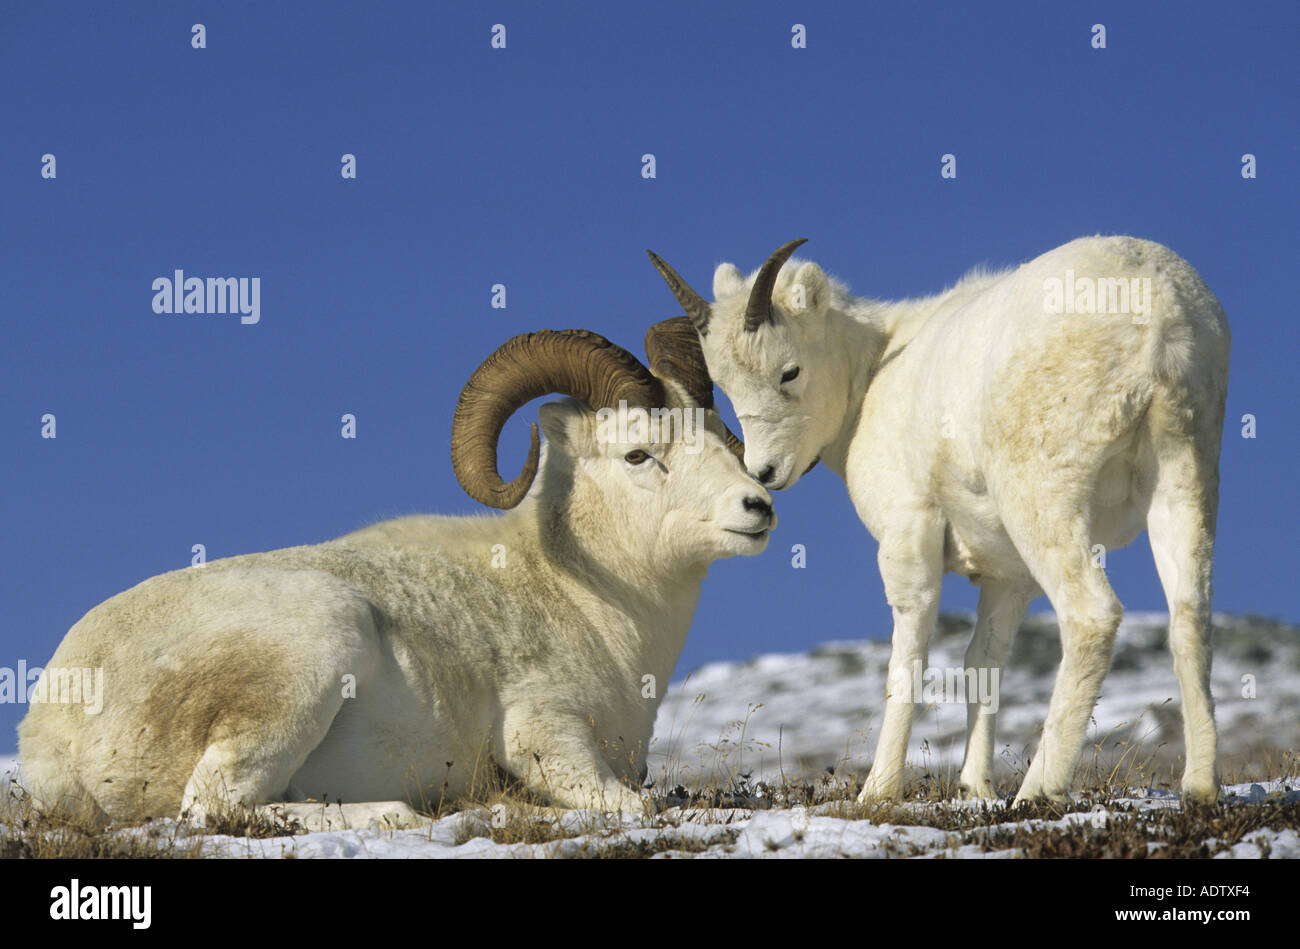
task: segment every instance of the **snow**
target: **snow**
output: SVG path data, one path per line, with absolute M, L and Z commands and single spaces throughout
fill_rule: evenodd
M 542 843 L 495 843 L 491 838 L 493 815 L 487 807 L 468 810 L 408 830 L 381 830 L 375 825 L 360 830 L 326 831 L 263 839 L 211 835 L 205 839 L 205 853 L 216 857 L 325 859 L 501 859 L 577 857 L 608 849 L 616 853 L 638 845 L 653 847 L 655 860 L 688 857 L 699 859 L 734 858 L 779 859 L 826 858 L 945 858 L 1004 859 L 1019 856 L 1017 848 L 985 850 L 977 844 L 963 843 L 961 833 L 921 825 L 876 823 L 821 814 L 835 805 L 764 810 L 737 808 L 690 809 L 674 808 L 646 818 L 571 811 L 534 819 L 568 836 Z M 1057 820 L 1026 820 L 996 824 L 990 831 L 1059 828 L 1085 822 L 1101 830 L 1126 805 L 1143 810 L 1178 806 L 1177 798 L 1157 789 L 1115 802 L 1115 810 L 1105 808 L 1069 813 Z M 1294 829 L 1266 830 L 1249 833 L 1241 842 L 1217 855 L 1218 859 L 1260 858 L 1264 841 L 1272 858 L 1300 858 L 1300 839 Z M 1233 803 L 1258 803 L 1267 799 L 1300 801 L 1300 779 L 1228 786 L 1225 791 Z M 908 805 L 936 811 L 972 806 L 972 802 Z

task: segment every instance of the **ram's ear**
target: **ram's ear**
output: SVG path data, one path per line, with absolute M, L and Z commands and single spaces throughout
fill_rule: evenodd
M 820 313 L 829 304 L 831 291 L 829 278 L 816 263 L 808 262 L 801 265 L 798 271 L 788 285 L 783 288 L 783 308 L 797 319 L 801 315 Z
M 719 300 L 737 293 L 744 289 L 744 276 L 734 264 L 728 263 L 721 263 L 715 270 L 713 281 L 713 295 L 715 300 Z
M 595 417 L 590 409 L 574 398 L 545 403 L 539 409 L 539 422 L 547 440 L 565 453 L 574 456 L 590 454 L 594 449 L 592 425 Z

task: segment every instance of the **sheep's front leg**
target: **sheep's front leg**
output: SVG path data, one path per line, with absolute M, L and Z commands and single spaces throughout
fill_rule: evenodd
M 936 516 L 911 519 L 880 540 L 879 567 L 894 620 L 892 647 L 887 677 L 885 714 L 872 767 L 857 801 L 861 803 L 901 798 L 904 769 L 915 704 L 921 697 L 913 694 L 917 669 L 923 670 L 928 656 L 928 648 L 936 623 L 942 581 L 944 523 Z
M 590 723 L 571 714 L 557 714 L 550 710 L 530 708 L 507 713 L 504 721 L 505 767 L 535 793 L 541 794 L 560 807 L 645 813 L 648 799 L 640 791 L 620 781 L 601 752 Z

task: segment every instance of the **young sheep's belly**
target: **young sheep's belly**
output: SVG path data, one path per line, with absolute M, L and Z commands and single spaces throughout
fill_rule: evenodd
M 999 522 L 988 524 L 962 518 L 959 527 L 950 520 L 946 528 L 944 546 L 944 570 L 964 576 L 976 583 L 982 577 L 994 577 L 1002 579 L 1031 579 L 1030 574 L 1014 545 Z
M 983 476 L 972 468 L 958 476 L 953 472 L 936 483 L 941 512 L 946 520 L 944 543 L 944 570 L 967 577 L 976 583 L 980 577 L 995 577 L 1005 579 L 1027 579 L 1029 573 L 1003 525 L 997 504 L 987 489 Z
M 1030 572 L 1003 524 L 997 508 L 987 493 L 963 492 L 960 497 L 949 496 L 943 510 L 949 518 L 946 528 L 944 547 L 944 569 L 967 577 L 977 583 L 980 577 L 1006 579 L 1032 579 Z M 1092 496 L 1090 533 L 1093 557 L 1127 546 L 1145 529 L 1146 499 L 1131 450 L 1126 450 L 1108 460 L 1103 466 Z

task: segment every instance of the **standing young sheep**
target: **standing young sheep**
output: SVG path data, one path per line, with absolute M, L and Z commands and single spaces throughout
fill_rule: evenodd
M 1110 660 L 1122 608 L 1107 580 L 1099 554 L 1128 544 L 1146 527 L 1170 612 L 1170 644 L 1183 701 L 1186 745 L 1185 800 L 1217 799 L 1216 735 L 1209 683 L 1211 572 L 1219 484 L 1218 461 L 1228 377 L 1229 331 L 1220 305 L 1193 268 L 1166 247 L 1126 236 L 1076 239 L 1011 271 L 972 274 L 937 296 L 891 303 L 855 298 L 814 263 L 787 260 L 802 240 L 786 244 L 748 279 L 730 263 L 716 268 L 711 306 L 654 254 L 650 256 L 699 332 L 709 371 L 731 400 L 744 429 L 747 468 L 774 491 L 794 485 L 819 458 L 845 480 L 857 512 L 879 543 L 879 567 L 895 621 L 883 726 L 861 800 L 898 798 L 914 708 L 912 669 L 926 659 L 945 571 L 963 574 L 981 587 L 977 623 L 965 661 L 970 669 L 999 669 L 1032 598 L 1045 592 L 1060 618 L 1063 654 L 1040 744 L 1015 800 L 1064 797 Z M 961 784 L 965 795 L 990 796 L 995 717 L 971 700 Z
M 680 318 L 653 327 L 646 339 L 654 375 L 627 352 L 586 331 L 540 332 L 512 338 L 478 367 L 459 398 L 452 434 L 453 467 L 464 489 L 479 501 L 512 511 L 497 517 L 421 517 L 382 523 L 328 543 L 239 556 L 154 577 L 96 607 L 70 629 L 49 666 L 103 668 L 104 700 L 100 715 L 71 704 L 34 704 L 19 728 L 23 775 L 39 803 L 85 810 L 102 821 L 187 814 L 200 820 L 213 806 L 292 800 L 433 802 L 468 793 L 476 771 L 492 762 L 559 806 L 640 809 L 646 750 L 659 701 L 677 660 L 710 562 L 763 551 L 775 522 L 770 495 L 741 467 L 739 446 L 712 410 L 712 390 L 689 322 Z M 547 451 L 540 453 L 536 425 L 524 473 L 508 484 L 497 474 L 496 447 L 505 420 L 525 402 L 553 391 L 573 397 L 540 407 Z M 676 409 L 676 426 L 647 426 L 630 410 L 622 433 L 598 409 Z

